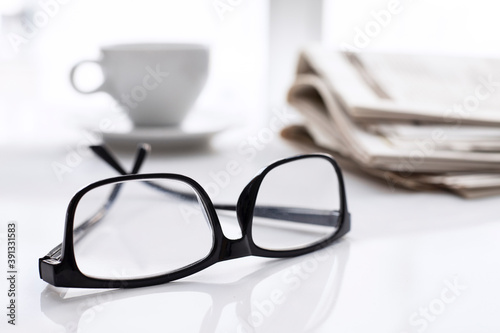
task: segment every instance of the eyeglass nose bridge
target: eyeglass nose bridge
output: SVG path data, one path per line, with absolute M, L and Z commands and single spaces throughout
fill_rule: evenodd
M 241 231 L 241 237 L 237 239 L 229 239 L 222 233 L 222 243 L 221 250 L 219 254 L 219 260 L 222 261 L 239 258 L 252 255 L 252 248 L 249 233 L 249 228 L 251 221 L 251 216 L 255 204 L 256 190 L 256 186 L 259 182 L 254 179 L 244 189 L 237 200 L 236 209 L 236 219 Z
M 243 190 L 238 198 L 236 206 L 236 217 L 241 233 L 241 237 L 237 239 L 229 239 L 222 232 L 222 249 L 219 254 L 219 260 L 221 261 L 239 258 L 255 254 L 254 253 L 255 246 L 252 245 L 251 234 L 250 236 L 251 230 L 252 216 L 256 201 L 257 193 L 265 173 L 261 172 L 252 179 Z
M 243 237 L 238 239 L 232 239 L 224 238 L 222 245 L 222 251 L 220 252 L 219 259 L 221 261 L 229 260 L 248 256 L 252 254 L 251 248 L 247 237 Z

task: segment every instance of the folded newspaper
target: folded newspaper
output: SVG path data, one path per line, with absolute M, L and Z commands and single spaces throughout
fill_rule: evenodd
M 303 114 L 305 121 L 304 126 L 291 126 L 283 131 L 283 137 L 302 146 L 329 151 L 345 165 L 382 179 L 391 186 L 397 185 L 417 190 L 440 188 L 450 190 L 464 197 L 476 197 L 500 194 L 500 59 L 489 59 L 446 56 L 405 54 L 357 53 L 313 47 L 301 51 L 296 78 L 288 94 L 288 102 Z

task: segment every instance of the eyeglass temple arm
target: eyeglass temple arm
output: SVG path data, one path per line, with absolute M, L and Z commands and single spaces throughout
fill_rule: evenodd
M 106 202 L 94 215 L 74 229 L 73 233 L 74 235 L 74 244 L 83 236 L 86 231 L 104 218 L 119 194 L 122 184 L 116 184 L 113 189 Z M 104 160 L 122 175 L 128 174 L 111 153 L 105 146 L 90 146 L 94 153 L 95 153 Z M 136 156 L 132 170 L 129 174 L 136 174 L 140 169 L 146 157 L 150 150 L 150 146 L 146 144 L 142 144 L 138 148 Z
M 338 226 L 339 211 L 333 211 L 314 209 L 268 206 L 256 206 L 254 209 L 254 216 L 263 217 L 271 219 L 280 220 L 318 225 L 331 226 Z M 107 163 L 122 175 L 126 175 L 127 173 L 117 160 L 105 146 L 98 145 L 90 147 L 101 159 Z M 197 200 L 196 195 L 190 193 L 172 190 L 150 181 L 146 182 L 150 186 L 167 194 L 173 195 L 184 200 Z M 139 150 L 134 168 L 133 173 L 137 173 L 147 155 L 150 150 L 150 145 L 143 144 L 139 149 L 144 149 L 144 154 Z M 232 205 L 214 204 L 214 208 L 218 210 L 232 211 L 236 211 L 236 206 Z
M 132 174 L 136 174 L 140 169 L 144 161 L 151 149 L 150 145 L 146 144 L 141 144 L 138 148 L 132 171 L 129 173 L 123 168 L 116 158 L 112 155 L 111 151 L 102 145 L 97 145 L 89 146 L 91 150 L 115 170 L 122 175 Z
M 299 208 L 272 206 L 263 206 L 259 205 L 254 207 L 253 214 L 254 216 L 272 219 L 280 221 L 295 222 L 324 226 L 337 227 L 339 226 L 339 220 L 340 212 L 336 210 L 325 210 L 319 209 Z M 216 205 L 217 210 L 235 211 L 236 207 L 233 205 Z
M 104 218 L 119 194 L 122 184 L 116 184 L 114 187 L 105 204 L 93 215 L 73 230 L 73 242 L 76 243 L 96 224 Z M 121 174 L 124 175 L 128 174 L 119 163 L 107 148 L 103 146 L 90 146 L 91 150 L 100 157 Z M 140 169 L 146 157 L 150 150 L 150 146 L 146 144 L 141 144 L 138 149 L 132 170 L 130 174 L 136 174 Z M 45 256 L 54 259 L 60 259 L 62 246 L 62 242 L 54 248 Z

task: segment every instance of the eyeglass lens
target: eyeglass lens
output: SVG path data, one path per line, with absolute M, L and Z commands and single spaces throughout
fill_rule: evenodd
M 328 160 L 318 157 L 312 157 L 298 160 L 281 165 L 271 170 L 264 178 L 259 190 L 253 215 L 252 234 L 254 243 L 261 248 L 269 250 L 288 250 L 306 247 L 314 244 L 333 236 L 338 230 L 338 217 L 340 206 L 339 187 L 337 174 L 333 166 Z
M 84 195 L 78 204 L 75 216 L 74 241 L 75 259 L 80 270 L 87 276 L 106 279 L 129 279 L 149 277 L 168 273 L 188 266 L 207 257 L 211 250 L 214 242 L 213 232 L 197 194 L 187 183 L 170 179 L 156 179 L 148 181 L 128 181 L 124 183 L 105 185 L 94 189 Z M 167 192 L 152 188 L 152 183 L 171 190 Z

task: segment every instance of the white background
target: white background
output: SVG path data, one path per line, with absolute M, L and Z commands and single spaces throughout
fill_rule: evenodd
M 83 185 L 115 174 L 89 153 L 60 182 L 51 168 L 52 162 L 62 162 L 85 137 L 81 128 L 94 126 L 111 112 L 112 99 L 104 95 L 82 96 L 73 91 L 68 82 L 68 71 L 77 60 L 98 57 L 100 44 L 135 41 L 192 41 L 208 43 L 212 48 L 211 76 L 193 114 L 206 113 L 235 125 L 214 140 L 211 150 L 196 152 L 154 152 L 144 171 L 177 172 L 192 176 L 203 185 L 211 181 L 210 172 L 224 170 L 228 161 L 235 159 L 243 165 L 243 171 L 230 182 L 215 199 L 232 202 L 257 170 L 275 159 L 300 153 L 275 136 L 263 145 L 249 161 L 236 148 L 269 126 L 270 110 L 281 105 L 267 105 L 268 1 L 243 1 L 221 20 L 210 1 L 90 1 L 70 0 L 16 55 L 6 38 L 9 31 L 3 23 L 0 59 L 0 232 L 3 254 L 6 223 L 13 220 L 19 224 L 19 242 L 18 327 L 12 328 L 5 323 L 4 309 L 0 311 L 1 332 L 93 332 L 122 331 L 213 332 L 419 332 L 497 332 L 500 328 L 496 315 L 500 306 L 499 234 L 498 197 L 466 201 L 447 193 L 416 193 L 395 189 L 357 174 L 346 172 L 346 184 L 353 228 L 344 241 L 334 246 L 319 260 L 313 256 L 277 261 L 255 258 L 246 258 L 219 264 L 181 282 L 150 288 L 104 292 L 53 289 L 38 278 L 37 259 L 62 240 L 65 209 L 70 198 Z M 368 49 L 392 49 L 425 52 L 451 52 L 496 55 L 500 54 L 498 10 L 495 1 L 415 1 L 402 1 L 403 10 L 371 40 Z M 363 29 L 373 18 L 369 12 L 384 9 L 389 1 L 350 1 L 332 0 L 325 2 L 323 20 L 325 45 L 351 43 L 358 28 Z M 424 325 L 411 325 L 410 318 L 421 309 L 440 303 L 444 291 L 455 279 L 465 288 Z M 18 1 L 2 1 L 0 9 L 5 15 L 16 11 Z M 284 302 L 270 306 L 268 302 L 275 291 L 284 293 Z M 6 280 L 0 278 L 0 309 L 6 301 Z M 90 74 L 85 79 L 90 85 L 99 79 Z M 128 165 L 132 162 L 129 154 L 119 154 Z M 249 324 L 249 317 L 254 316 L 254 325 Z

